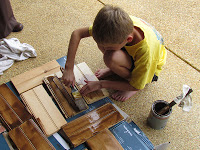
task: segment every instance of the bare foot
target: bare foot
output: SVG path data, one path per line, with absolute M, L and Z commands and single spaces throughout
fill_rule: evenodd
M 118 101 L 122 101 L 123 102 L 130 98 L 131 97 L 138 92 L 136 91 L 118 91 L 110 96 L 112 97 L 112 98 Z
M 99 70 L 95 72 L 96 77 L 99 79 L 101 79 L 111 75 L 114 74 L 109 68 L 105 68 L 107 69 L 99 69 Z

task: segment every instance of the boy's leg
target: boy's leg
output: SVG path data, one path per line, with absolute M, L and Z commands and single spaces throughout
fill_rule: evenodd
M 127 80 L 129 80 L 131 76 L 131 71 L 133 64 L 134 66 L 132 59 L 130 55 L 128 55 L 126 51 L 119 50 L 117 51 L 106 51 L 104 54 L 104 61 L 110 71 L 114 73 Z M 136 94 L 137 91 L 118 91 L 111 95 L 112 98 L 119 101 L 124 101 L 128 99 L 135 94 Z
M 131 57 L 126 51 L 118 50 L 107 50 L 104 54 L 104 61 L 106 65 L 109 68 L 106 70 L 104 70 L 110 73 L 112 73 L 116 74 L 121 77 L 127 80 L 129 80 L 131 76 L 131 74 L 130 70 L 132 66 L 132 62 Z

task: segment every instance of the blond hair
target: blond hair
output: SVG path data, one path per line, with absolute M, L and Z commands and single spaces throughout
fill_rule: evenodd
M 104 44 L 118 44 L 122 43 L 133 30 L 133 23 L 131 19 L 127 13 L 123 10 L 121 8 L 112 6 L 110 5 L 106 5 L 99 11 L 94 21 L 92 30 L 92 34 L 94 39 L 97 43 Z

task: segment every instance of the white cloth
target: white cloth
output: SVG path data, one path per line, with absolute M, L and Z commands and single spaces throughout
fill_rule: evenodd
M 30 57 L 36 57 L 37 55 L 35 49 L 30 45 L 26 43 L 20 43 L 20 42 L 17 38 L 5 39 L 5 38 L 0 41 L 0 75 L 2 75 L 4 71 L 11 67 L 16 59 L 16 61 L 21 61 L 29 58 Z
M 177 106 L 182 107 L 183 111 L 189 112 L 192 107 L 192 99 L 190 94 L 187 95 L 188 92 L 191 88 L 187 85 L 183 85 L 183 93 L 179 96 L 174 99 L 174 101 L 178 104 L 180 104 Z

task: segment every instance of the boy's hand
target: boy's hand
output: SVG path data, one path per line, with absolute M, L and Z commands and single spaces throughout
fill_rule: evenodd
M 80 92 L 83 96 L 87 95 L 87 94 L 100 89 L 102 88 L 101 83 L 100 81 L 85 81 L 87 84 L 82 87 L 80 91 Z
M 70 85 L 74 86 L 75 84 L 75 77 L 73 71 L 65 69 L 63 73 L 62 79 L 64 84 L 68 87 L 72 86 Z

